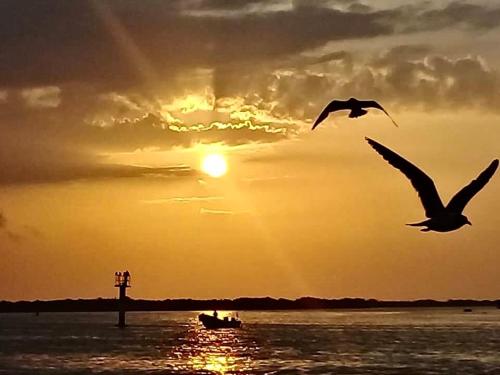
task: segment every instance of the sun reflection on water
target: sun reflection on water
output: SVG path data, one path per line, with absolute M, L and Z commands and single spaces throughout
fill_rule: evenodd
M 199 373 L 222 374 L 247 373 L 253 369 L 252 362 L 253 355 L 258 349 L 257 345 L 246 333 L 244 329 L 228 329 L 208 330 L 202 327 L 198 322 L 193 320 L 184 336 L 179 337 L 180 342 L 173 354 L 177 360 L 176 361 L 175 370 Z

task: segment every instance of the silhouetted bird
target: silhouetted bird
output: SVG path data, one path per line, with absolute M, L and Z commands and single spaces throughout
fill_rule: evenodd
M 312 130 L 314 130 L 322 121 L 328 117 L 329 113 L 341 110 L 350 110 L 349 117 L 352 118 L 356 118 L 365 115 L 368 111 L 362 108 L 375 108 L 383 111 L 391 120 L 396 127 L 398 127 L 397 123 L 396 123 L 385 109 L 377 102 L 373 100 L 367 100 L 361 101 L 354 98 L 351 98 L 346 101 L 334 100 L 327 105 L 320 114 L 313 125 Z
M 443 205 L 432 179 L 417 167 L 394 152 L 382 145 L 371 139 L 366 138 L 369 144 L 390 164 L 401 171 L 411 182 L 417 192 L 425 210 L 425 214 L 429 219 L 418 223 L 406 224 L 412 226 L 421 226 L 426 227 L 420 231 L 431 231 L 446 232 L 458 229 L 466 224 L 472 225 L 467 218 L 462 212 L 467 204 L 488 182 L 495 172 L 499 164 L 498 159 L 493 160 L 489 166 L 474 180 L 458 192 L 450 201 L 446 207 Z

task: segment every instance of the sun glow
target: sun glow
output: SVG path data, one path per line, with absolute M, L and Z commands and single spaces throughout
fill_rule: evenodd
M 219 154 L 209 154 L 204 157 L 201 164 L 201 169 L 206 173 L 212 177 L 220 177 L 227 173 L 227 164 L 225 159 L 223 155 Z

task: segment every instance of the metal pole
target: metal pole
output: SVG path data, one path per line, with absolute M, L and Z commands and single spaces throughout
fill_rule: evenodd
M 130 287 L 130 274 L 128 270 L 122 273 L 120 272 L 115 272 L 115 287 L 119 287 L 118 311 L 118 322 L 117 326 L 120 328 L 126 327 L 126 321 L 125 317 L 127 300 L 126 293 L 126 288 Z
M 122 282 L 119 287 L 119 306 L 118 327 L 123 329 L 126 325 L 125 320 L 125 313 L 126 293 L 126 283 Z

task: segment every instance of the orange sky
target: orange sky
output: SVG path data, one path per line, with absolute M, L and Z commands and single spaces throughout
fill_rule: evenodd
M 500 181 L 496 175 L 464 211 L 473 224 L 451 233 L 422 233 L 403 224 L 425 219 L 417 194 L 403 175 L 380 158 L 363 139 L 368 135 L 415 163 L 433 178 L 445 203 L 500 154 L 500 81 L 497 51 L 500 8 L 484 3 L 441 2 L 404 5 L 386 0 L 372 8 L 357 2 L 256 1 L 240 2 L 210 1 L 188 4 L 174 1 L 137 10 L 138 3 L 79 2 L 57 9 L 47 25 L 48 9 L 39 8 L 32 22 L 45 37 L 44 43 L 28 36 L 35 31 L 13 15 L 19 5 L 10 2 L 0 16 L 2 40 L 9 40 L 6 58 L 0 62 L 0 232 L 0 300 L 40 299 L 114 296 L 113 272 L 128 269 L 132 275 L 132 298 L 214 298 L 248 296 L 297 297 L 307 295 L 332 298 L 359 297 L 386 299 L 498 298 L 500 291 L 500 230 Z M 388 118 L 374 111 L 354 121 L 341 114 L 329 117 L 315 132 L 309 130 L 313 119 L 331 98 L 378 98 L 401 126 L 395 129 Z M 200 167 L 203 157 L 214 152 L 225 157 L 229 172 L 218 179 L 208 176 Z M 420 24 L 409 22 L 408 11 L 419 13 Z M 86 21 L 68 24 L 68 16 Z M 67 27 L 68 40 L 57 31 Z M 345 28 L 330 26 L 333 21 Z

